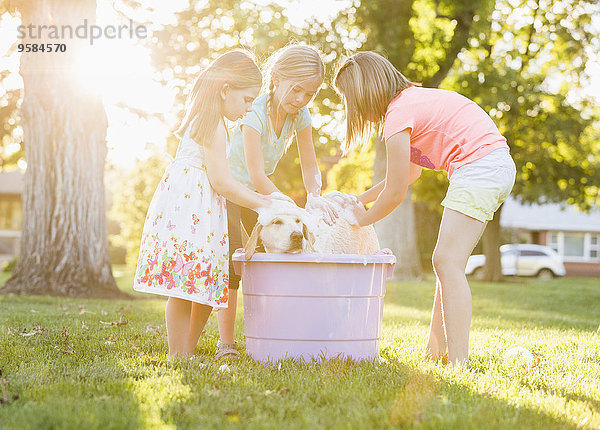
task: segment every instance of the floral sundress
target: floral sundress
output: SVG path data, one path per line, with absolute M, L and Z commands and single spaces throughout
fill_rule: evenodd
M 179 298 L 219 308 L 226 308 L 228 304 L 228 243 L 226 199 L 215 192 L 210 185 L 204 162 L 203 148 L 190 138 L 189 126 L 180 142 L 175 159 L 166 169 L 150 204 L 145 221 L 133 288 L 138 291 Z M 229 142 L 226 149 L 229 154 Z

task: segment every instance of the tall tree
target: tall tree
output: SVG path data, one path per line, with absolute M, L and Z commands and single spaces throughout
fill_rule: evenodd
M 20 256 L 12 276 L 0 291 L 5 294 L 10 293 L 112 298 L 126 296 L 118 290 L 112 274 L 108 253 L 103 176 L 106 151 L 105 141 L 107 121 L 100 95 L 91 93 L 75 84 L 73 65 L 87 41 L 70 39 L 59 41 L 66 44 L 66 52 L 24 52 L 21 57 L 20 71 L 24 84 L 24 95 L 21 109 L 22 125 L 27 146 L 25 154 L 28 167 L 26 171 L 23 199 L 24 213 Z M 86 20 L 89 26 L 95 22 L 96 0 L 55 0 L 23 1 L 14 3 L 25 26 L 69 25 L 75 28 Z M 56 39 L 26 39 L 22 43 L 57 43 Z

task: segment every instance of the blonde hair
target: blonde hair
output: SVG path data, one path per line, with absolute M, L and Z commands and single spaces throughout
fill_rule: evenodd
M 209 145 L 213 140 L 218 123 L 223 119 L 222 110 L 222 102 L 220 94 L 224 84 L 228 84 L 231 88 L 238 89 L 262 86 L 262 75 L 251 53 L 237 49 L 221 55 L 199 74 L 189 95 L 186 104 L 186 112 L 183 120 L 176 133 L 181 138 L 190 126 L 190 137 L 201 146 Z
M 359 145 L 362 150 L 366 147 L 369 139 L 374 132 L 381 133 L 385 115 L 389 103 L 403 90 L 411 86 L 420 85 L 410 81 L 401 73 L 384 57 L 374 52 L 367 51 L 356 54 L 346 59 L 338 69 L 334 81 L 335 88 L 342 98 L 344 102 L 346 113 L 346 143 L 344 149 L 344 154 Z
M 263 73 L 266 77 L 265 90 L 268 90 L 267 103 L 267 118 L 269 118 L 274 108 L 273 103 L 273 99 L 275 87 L 273 81 L 274 74 L 282 80 L 288 80 L 298 83 L 318 78 L 322 84 L 324 80 L 325 70 L 320 54 L 312 46 L 294 44 L 282 48 L 270 56 L 266 62 Z M 293 133 L 289 133 L 285 145 L 286 151 L 292 141 L 299 115 L 297 111 L 292 117 L 291 129 Z M 273 132 L 271 121 L 267 121 L 267 129 L 269 138 Z

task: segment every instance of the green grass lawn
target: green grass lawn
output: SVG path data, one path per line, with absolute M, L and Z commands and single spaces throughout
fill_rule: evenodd
M 547 282 L 519 278 L 505 283 L 472 283 L 473 317 L 471 336 L 471 366 L 467 369 L 453 369 L 425 361 L 422 352 L 427 332 L 434 282 L 388 282 L 380 353 L 388 362 L 383 364 L 332 361 L 303 364 L 287 360 L 278 365 L 257 364 L 246 355 L 224 367 L 212 359 L 218 336 L 214 314 L 210 319 L 193 360 L 168 361 L 163 299 L 116 301 L 0 296 L 0 429 L 259 428 L 331 428 L 372 429 L 399 427 L 441 429 L 559 429 L 600 428 L 600 282 L 596 279 L 564 279 Z M 121 267 L 114 271 L 121 288 L 131 292 L 132 271 Z M 534 361 L 506 357 L 506 352 L 515 345 L 533 353 Z M 242 317 L 236 330 L 244 350 Z M 0 274 L 0 285 L 8 275 Z

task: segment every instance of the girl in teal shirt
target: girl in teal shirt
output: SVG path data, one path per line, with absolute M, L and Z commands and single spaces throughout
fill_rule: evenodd
M 326 200 L 320 198 L 321 188 L 321 174 L 318 168 L 312 137 L 311 116 L 306 106 L 313 98 L 324 81 L 324 67 L 318 52 L 309 46 L 289 45 L 268 58 L 266 76 L 268 84 L 268 92 L 254 100 L 252 111 L 239 121 L 233 133 L 230 160 L 233 177 L 250 188 L 262 194 L 268 195 L 279 191 L 268 176 L 274 172 L 277 165 L 296 134 L 304 185 L 308 195 L 307 206 L 323 209 L 327 215 L 325 221 L 332 224 L 337 215 Z M 242 246 L 240 220 L 247 233 L 251 232 L 257 217 L 255 213 L 228 201 L 227 205 L 230 259 L 229 292 L 229 308 L 218 311 L 219 339 L 216 358 L 228 355 L 237 355 L 237 344 L 234 339 L 234 328 L 240 277 L 235 274 L 231 260 L 233 252 Z

